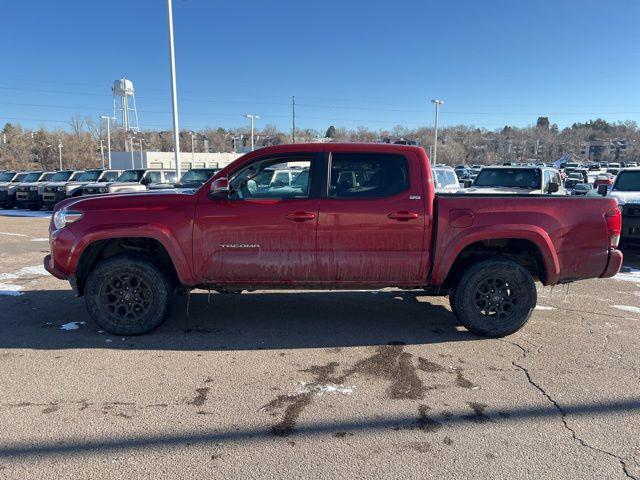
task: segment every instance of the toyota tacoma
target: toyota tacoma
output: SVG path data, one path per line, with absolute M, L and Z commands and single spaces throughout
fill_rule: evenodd
M 287 144 L 256 150 L 231 163 L 195 191 L 131 194 L 113 194 L 67 199 L 55 207 L 50 227 L 50 253 L 43 264 L 54 277 L 69 280 L 77 295 L 84 295 L 87 311 L 101 328 L 118 335 L 140 334 L 153 330 L 168 317 L 175 295 L 197 288 L 231 291 L 259 289 L 378 289 L 382 288 L 425 289 L 431 295 L 448 295 L 453 314 L 469 331 L 486 336 L 505 336 L 518 330 L 529 320 L 537 301 L 536 281 L 549 285 L 616 275 L 624 258 L 617 248 L 622 218 L 615 199 L 600 197 L 585 198 L 539 194 L 436 194 L 430 161 L 422 148 L 399 144 Z M 288 185 L 257 181 L 266 171 L 287 170 L 302 172 Z

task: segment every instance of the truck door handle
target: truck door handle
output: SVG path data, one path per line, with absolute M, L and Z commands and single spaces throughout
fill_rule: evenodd
M 287 214 L 285 216 L 286 219 L 296 222 L 301 222 L 313 220 L 316 218 L 316 214 L 312 212 L 295 211 Z
M 399 221 L 407 221 L 415 219 L 416 219 L 420 216 L 418 214 L 414 212 L 404 211 L 397 211 L 399 212 L 392 213 L 388 215 L 388 218 Z

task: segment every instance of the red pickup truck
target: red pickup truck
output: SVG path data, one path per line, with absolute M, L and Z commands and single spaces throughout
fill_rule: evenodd
M 78 295 L 84 295 L 89 314 L 104 330 L 121 335 L 141 334 L 158 327 L 168 315 L 175 295 L 196 288 L 219 290 L 283 289 L 424 288 L 431 294 L 449 295 L 452 312 L 470 331 L 487 336 L 502 336 L 515 332 L 527 322 L 537 302 L 535 280 L 547 285 L 615 275 L 621 267 L 622 255 L 617 248 L 622 220 L 614 198 L 499 194 L 478 195 L 436 194 L 429 161 L 422 147 L 379 144 L 328 144 L 284 145 L 256 150 L 231 163 L 196 191 L 100 195 L 65 200 L 56 206 L 50 228 L 51 254 L 44 259 L 45 268 L 57 278 L 68 279 Z

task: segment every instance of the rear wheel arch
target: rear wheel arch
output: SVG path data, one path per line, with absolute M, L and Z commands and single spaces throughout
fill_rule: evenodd
M 543 284 L 548 284 L 550 277 L 549 267 L 539 245 L 530 239 L 522 238 L 502 238 L 498 239 L 486 239 L 473 242 L 465 246 L 458 254 L 453 261 L 443 282 L 444 288 L 454 289 L 466 270 L 479 262 L 490 259 L 497 258 L 509 259 L 526 269 L 534 278 L 538 278 Z

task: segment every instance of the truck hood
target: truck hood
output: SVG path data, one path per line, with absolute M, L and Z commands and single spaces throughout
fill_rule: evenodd
M 81 185 L 80 183 L 76 182 L 69 182 L 61 181 L 59 182 L 48 182 L 44 185 L 47 187 L 51 187 L 55 188 L 60 187 L 64 187 L 68 185 Z
M 27 182 L 25 183 L 21 183 L 17 184 L 19 188 L 20 187 L 24 187 L 39 186 L 47 182 Z
M 111 185 L 115 184 L 115 182 L 93 182 L 89 183 L 86 183 L 78 184 L 84 186 L 82 187 L 93 188 L 108 187 Z
M 113 210 L 125 211 L 130 210 L 133 212 L 139 211 L 140 208 L 156 208 L 165 207 L 170 208 L 178 202 L 193 201 L 195 200 L 192 190 L 168 190 L 146 191 L 138 193 L 116 193 L 85 196 L 67 199 L 59 203 L 56 207 L 56 211 L 64 208 L 72 210 L 77 209 L 84 211 Z
M 610 196 L 617 199 L 619 204 L 632 203 L 640 203 L 640 191 L 625 192 L 621 191 L 610 191 Z

